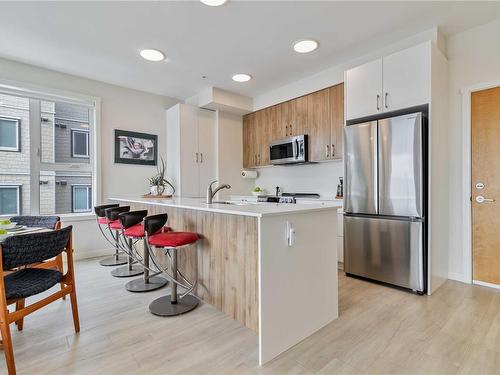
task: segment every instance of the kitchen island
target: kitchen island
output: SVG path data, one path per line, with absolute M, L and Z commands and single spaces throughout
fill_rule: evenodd
M 326 202 L 292 204 L 274 203 L 231 202 L 206 204 L 203 199 L 187 198 L 158 199 L 146 198 L 111 198 L 112 201 L 131 206 L 131 210 L 147 209 L 149 214 L 169 213 L 167 225 L 176 231 L 189 231 L 198 233 L 201 237 L 196 246 L 179 252 L 179 268 L 191 279 L 198 279 L 197 296 L 257 333 L 259 337 L 259 364 L 266 363 L 338 317 L 338 286 L 337 271 L 336 226 L 338 203 Z

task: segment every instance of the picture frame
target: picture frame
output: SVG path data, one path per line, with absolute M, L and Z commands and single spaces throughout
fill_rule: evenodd
M 141 165 L 156 166 L 158 159 L 158 135 L 130 131 L 115 129 L 114 134 L 115 157 L 113 162 L 120 164 L 128 164 Z

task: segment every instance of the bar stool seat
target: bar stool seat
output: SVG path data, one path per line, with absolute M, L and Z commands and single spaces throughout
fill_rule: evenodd
M 186 232 L 162 232 L 149 236 L 149 243 L 154 246 L 168 248 L 175 248 L 188 245 L 195 243 L 198 239 L 198 235 L 196 233 Z
M 119 220 L 113 220 L 115 221 L 110 221 L 109 225 L 110 229 L 115 230 L 121 230 L 121 224 Z
M 103 225 L 107 225 L 108 223 L 108 219 L 105 217 L 99 217 L 98 220 L 98 224 Z
M 124 230 L 124 234 L 126 237 L 137 238 L 143 238 L 145 235 L 144 225 L 143 223 L 139 223 L 139 224 L 134 225 Z M 165 232 L 171 231 L 169 227 L 164 227 L 157 232 L 157 233 L 162 231 Z

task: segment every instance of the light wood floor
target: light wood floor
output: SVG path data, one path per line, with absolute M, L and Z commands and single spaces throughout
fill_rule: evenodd
M 144 294 L 131 294 L 122 287 L 126 280 L 113 278 L 109 275 L 110 269 L 99 266 L 96 260 L 77 262 L 78 295 L 82 330 L 78 336 L 74 335 L 69 301 L 58 301 L 26 318 L 24 331 L 20 333 L 12 326 L 15 355 L 19 374 L 310 374 L 500 374 L 500 291 L 449 281 L 432 297 L 420 296 L 350 278 L 340 277 L 340 318 L 262 368 L 257 366 L 257 335 L 207 304 L 203 304 L 191 313 L 173 318 L 155 317 L 148 312 L 148 303 L 168 289 Z M 6 373 L 4 361 L 2 357 L 0 373 Z

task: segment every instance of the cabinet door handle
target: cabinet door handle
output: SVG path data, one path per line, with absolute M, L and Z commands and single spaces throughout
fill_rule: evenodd
M 377 111 L 381 110 L 380 109 L 380 96 L 381 95 L 377 94 L 377 102 L 376 100 L 377 107 Z
M 335 156 L 335 146 L 333 143 L 331 146 L 331 157 L 334 158 Z
M 200 162 L 199 161 L 199 154 L 200 153 L 196 152 L 196 163 Z
M 203 163 L 203 153 L 200 153 L 200 163 Z
M 386 109 L 389 108 L 388 103 L 388 92 L 386 92 L 385 95 L 385 101 L 384 99 L 385 103 L 385 107 Z
M 328 160 L 329 157 L 329 146 L 327 143 L 325 150 L 325 155 Z
M 257 165 L 257 156 L 255 153 L 254 158 L 254 165 Z
M 258 154 L 258 163 L 256 164 L 260 165 L 261 159 L 260 154 Z
M 285 134 L 287 137 L 288 133 L 288 125 L 286 125 L 285 130 L 286 128 Z
M 289 134 L 291 137 L 292 133 L 292 125 L 291 123 L 289 127 L 290 129 L 290 134 Z

